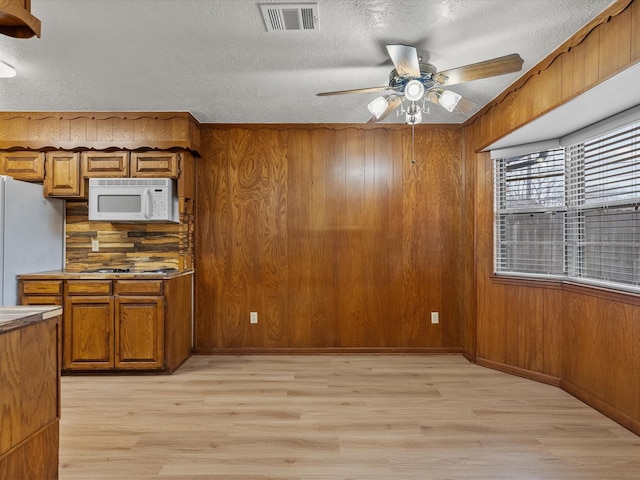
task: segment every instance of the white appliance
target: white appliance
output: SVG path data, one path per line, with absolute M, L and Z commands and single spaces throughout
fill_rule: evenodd
M 18 301 L 17 275 L 36 272 L 62 269 L 64 265 L 64 235 L 65 222 L 64 200 L 44 198 L 42 185 L 19 181 L 7 176 L 0 176 L 0 306 L 15 306 Z
M 90 178 L 89 183 L 89 220 L 115 222 L 179 222 L 179 213 L 177 192 L 173 180 L 166 178 Z

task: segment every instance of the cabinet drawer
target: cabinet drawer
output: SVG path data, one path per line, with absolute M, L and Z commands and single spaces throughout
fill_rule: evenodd
M 16 179 L 26 181 L 44 181 L 44 170 L 45 156 L 43 152 L 23 151 L 15 152 L 2 152 L 0 155 L 0 168 L 2 174 L 9 175 Z
M 178 178 L 178 154 L 170 152 L 133 152 L 131 155 L 131 177 L 143 177 Z
M 116 283 L 116 293 L 119 295 L 161 295 L 163 288 L 163 280 L 118 280 Z
M 125 151 L 107 152 L 81 152 L 82 176 L 86 178 L 97 177 L 127 177 L 129 174 L 129 152 Z
M 57 296 L 39 295 L 35 295 L 33 296 L 23 296 L 20 303 L 22 305 L 56 305 L 63 306 L 63 299 L 62 295 Z
M 25 295 L 62 295 L 62 280 L 56 280 L 54 281 L 22 281 L 22 293 Z
M 112 283 L 110 280 L 68 280 L 66 286 L 66 291 L 67 295 L 111 295 Z

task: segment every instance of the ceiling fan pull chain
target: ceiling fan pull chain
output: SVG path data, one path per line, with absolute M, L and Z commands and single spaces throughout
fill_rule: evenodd
M 415 155 L 415 123 L 414 123 L 410 126 L 412 126 L 412 134 L 411 153 L 411 162 L 414 166 L 416 164 Z

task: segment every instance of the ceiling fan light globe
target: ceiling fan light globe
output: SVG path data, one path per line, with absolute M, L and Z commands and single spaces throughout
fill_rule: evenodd
M 424 86 L 420 81 L 414 79 L 408 82 L 405 86 L 404 93 L 406 98 L 411 101 L 416 101 L 420 100 L 423 96 L 425 91 Z
M 439 101 L 440 105 L 444 107 L 447 111 L 452 112 L 455 108 L 462 97 L 458 94 L 452 91 L 444 90 L 439 96 Z
M 389 103 L 386 97 L 380 95 L 370 102 L 367 107 L 371 114 L 375 116 L 378 120 L 387 109 Z

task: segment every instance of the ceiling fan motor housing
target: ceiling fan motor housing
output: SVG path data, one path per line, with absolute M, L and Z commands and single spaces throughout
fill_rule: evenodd
M 398 75 L 397 70 L 393 69 L 389 76 L 389 87 L 400 92 L 404 92 L 407 84 L 412 80 L 418 80 L 424 87 L 425 91 L 428 90 L 435 85 L 435 76 L 437 73 L 437 69 L 432 64 L 426 63 L 420 63 L 420 76 L 418 77 L 402 76 Z

